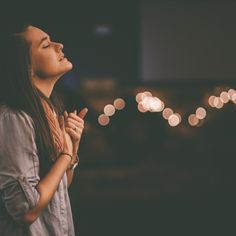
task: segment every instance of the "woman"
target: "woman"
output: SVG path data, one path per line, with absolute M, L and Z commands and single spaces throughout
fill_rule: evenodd
M 74 168 L 79 160 L 77 154 L 84 125 L 83 119 L 87 112 L 85 107 L 77 116 L 76 111 L 72 113 L 63 112 L 63 106 L 53 90 L 55 84 L 61 76 L 72 69 L 72 65 L 62 53 L 63 45 L 52 41 L 47 33 L 38 28 L 31 25 L 27 25 L 17 32 L 6 37 L 1 41 L 0 78 L 0 236 L 23 235 L 48 236 L 74 235 L 74 228 L 67 188 L 72 181 Z

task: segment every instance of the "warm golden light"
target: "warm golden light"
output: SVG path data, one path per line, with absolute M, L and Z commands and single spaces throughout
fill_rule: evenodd
M 168 122 L 170 126 L 174 127 L 178 125 L 179 125 L 180 121 L 180 119 L 178 115 L 174 114 L 170 115 L 170 117 L 168 118 Z
M 206 111 L 203 107 L 199 107 L 198 109 L 197 107 L 196 113 L 196 117 L 199 119 L 204 119 L 206 116 Z
M 175 113 L 176 117 L 177 115 L 179 119 L 179 124 L 182 120 L 182 118 L 180 114 L 179 113 Z
M 149 111 L 154 112 L 161 112 L 164 108 L 164 104 L 159 98 L 155 97 L 151 97 L 151 99 L 149 99 Z
M 224 104 L 221 98 L 220 97 L 216 97 L 214 100 L 214 102 L 213 102 L 215 107 L 218 109 L 222 108 Z
M 152 97 L 152 93 L 148 91 L 144 91 L 146 92 L 143 92 L 143 96 L 150 97 Z
M 210 96 L 208 100 L 208 102 L 211 107 L 215 107 L 214 102 L 214 101 L 216 97 L 214 96 Z
M 234 89 L 230 89 L 228 90 L 228 94 L 230 98 L 231 100 L 233 96 L 236 92 Z
M 141 102 L 140 102 L 145 110 L 149 111 L 150 109 L 150 104 L 152 99 L 153 98 L 149 96 L 145 96 Z
M 142 101 L 143 97 L 143 93 L 141 92 L 137 94 L 136 97 L 136 102 L 138 103 Z
M 227 92 L 223 91 L 222 93 L 221 91 L 220 97 L 223 103 L 225 103 L 229 102 L 230 98 L 229 94 Z
M 234 93 L 231 98 L 231 99 L 236 105 L 236 93 Z
M 188 121 L 191 126 L 195 126 L 199 123 L 199 119 L 197 118 L 195 114 L 191 114 L 190 116 L 189 114 Z
M 104 114 L 102 114 L 98 117 L 98 121 L 100 125 L 104 126 L 108 125 L 110 121 L 109 117 Z
M 169 119 L 170 115 L 172 115 L 174 113 L 172 109 L 170 108 L 165 108 L 162 113 L 163 118 L 167 120 Z
M 115 111 L 115 107 L 113 105 L 109 104 L 104 107 L 104 111 L 105 115 L 110 116 L 114 115 Z
M 143 92 L 141 92 L 136 95 L 136 102 L 138 103 L 142 102 L 145 98 L 146 97 L 152 97 L 152 96 L 151 92 L 147 91 Z
M 149 110 L 145 107 L 144 107 L 142 102 L 141 101 L 138 105 L 138 110 L 143 113 L 148 111 Z
M 122 110 L 125 106 L 125 101 L 121 98 L 117 98 L 116 100 L 115 98 L 113 105 L 114 103 L 114 107 L 118 110 Z

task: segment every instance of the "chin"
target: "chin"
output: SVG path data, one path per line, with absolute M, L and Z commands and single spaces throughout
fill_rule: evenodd
M 73 66 L 72 63 L 68 62 L 64 67 L 63 65 L 63 70 L 61 67 L 61 73 L 59 74 L 64 74 L 72 70 Z
M 69 71 L 73 69 L 73 64 L 69 61 L 67 61 L 67 66 L 66 66 L 68 70 Z
M 70 70 L 73 69 L 73 64 L 70 62 L 69 61 L 70 66 Z

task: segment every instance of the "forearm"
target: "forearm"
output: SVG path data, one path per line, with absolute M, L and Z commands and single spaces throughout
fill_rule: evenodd
M 54 164 L 46 176 L 40 181 L 36 187 L 37 191 L 38 191 L 40 196 L 37 205 L 28 212 L 25 215 L 22 220 L 22 223 L 29 224 L 33 223 L 41 213 L 43 210 L 48 204 L 52 198 L 58 187 L 62 178 L 66 171 L 71 160 L 69 156 L 65 155 L 61 155 Z

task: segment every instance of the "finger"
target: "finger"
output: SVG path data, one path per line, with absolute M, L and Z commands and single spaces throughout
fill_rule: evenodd
M 71 138 L 78 140 L 80 140 L 82 133 L 82 131 L 79 132 L 74 130 L 71 128 L 66 128 L 66 132 L 71 136 Z
M 77 110 L 74 110 L 73 113 L 77 115 Z
M 77 115 L 73 113 L 70 113 L 67 119 L 71 118 L 72 119 L 77 121 L 78 122 L 83 123 L 84 122 L 82 118 L 81 118 Z
M 77 120 L 76 118 L 71 118 L 73 117 L 69 116 L 66 121 L 67 122 L 71 122 L 77 124 L 75 125 L 80 124 L 84 124 L 84 120 L 78 117 L 77 116 Z
M 83 127 L 84 126 L 84 122 L 82 121 L 83 122 L 79 122 L 70 118 L 68 118 L 65 124 L 66 127 L 68 123 L 69 124 L 73 124 L 71 125 L 78 127 Z
M 68 114 L 67 111 L 64 111 L 63 116 L 64 114 L 64 121 L 67 121 Z
M 73 129 L 77 128 L 78 129 L 83 129 L 84 127 L 84 125 L 80 123 L 76 122 L 78 123 L 67 121 L 66 123 L 66 127 L 72 128 Z
M 64 117 L 67 118 L 68 116 L 68 114 L 66 110 L 64 112 Z
M 83 119 L 84 119 L 88 111 L 88 108 L 84 108 L 79 112 L 78 116 Z

